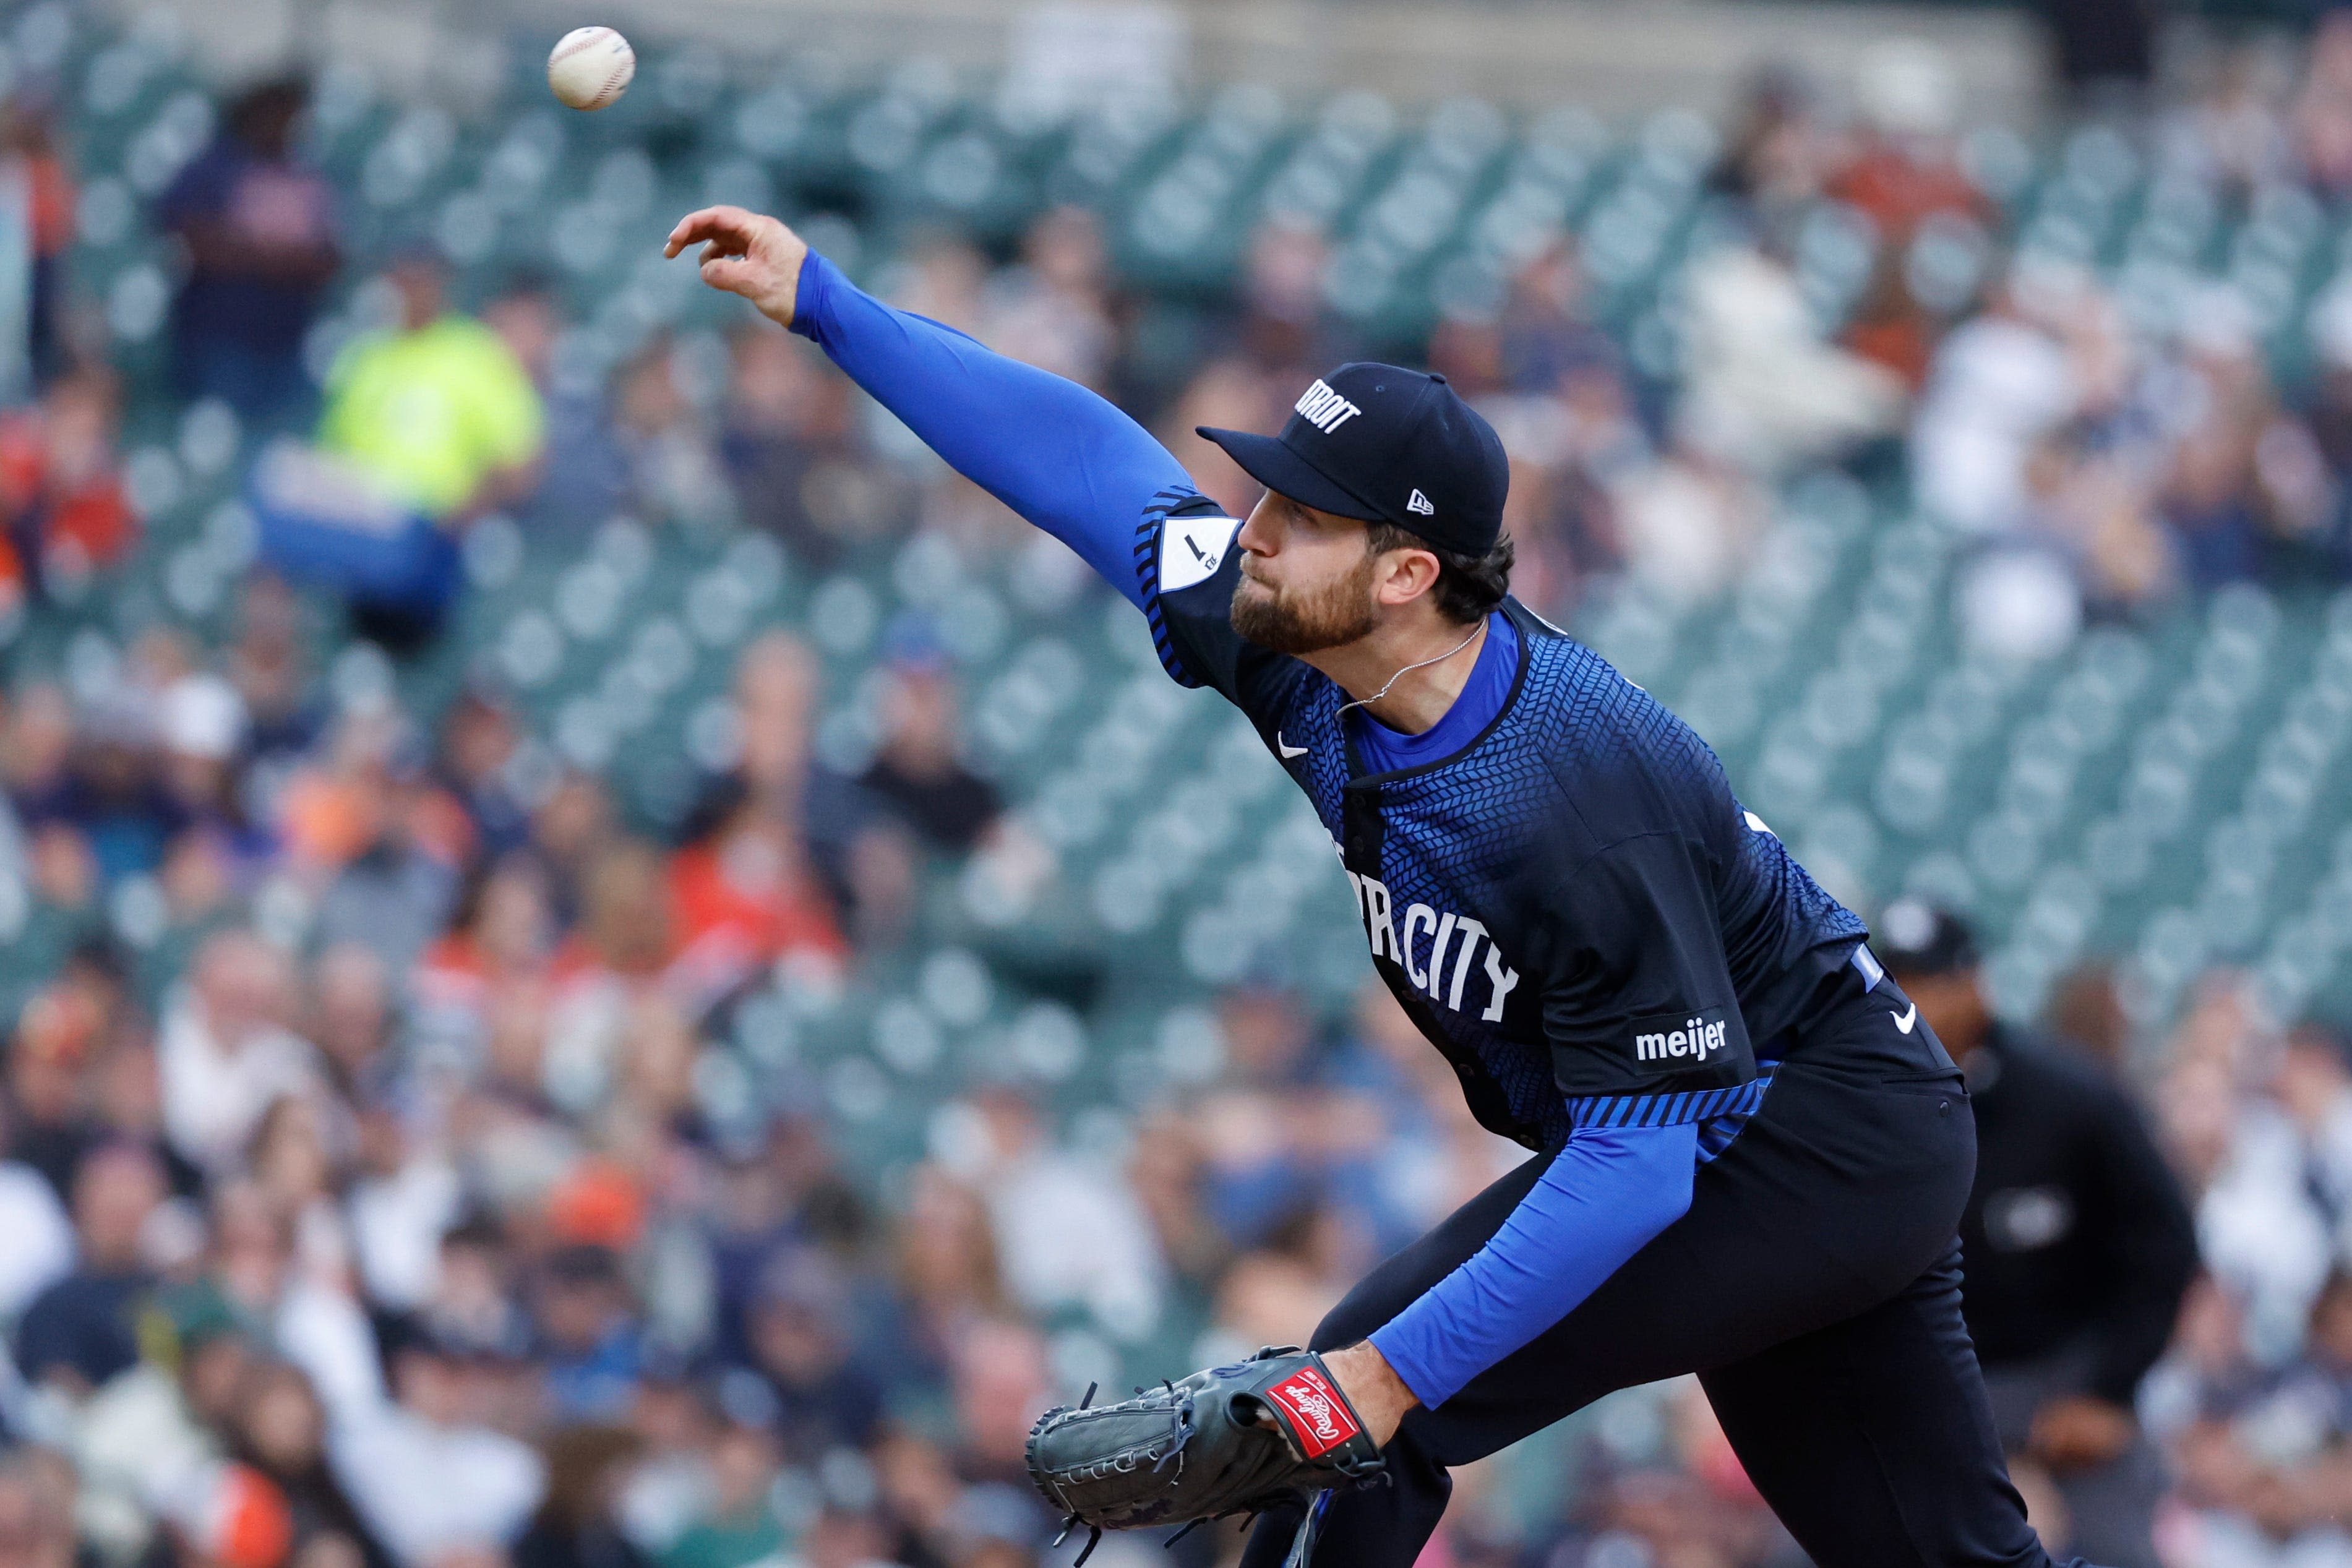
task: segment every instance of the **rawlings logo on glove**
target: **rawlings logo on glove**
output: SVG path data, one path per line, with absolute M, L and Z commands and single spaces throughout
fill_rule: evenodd
M 1315 1367 L 1309 1365 L 1266 1392 L 1307 1458 L 1319 1458 L 1358 1435 L 1362 1429 L 1346 1401 Z
M 1271 1346 L 1237 1365 L 1211 1369 L 1114 1405 L 1066 1406 L 1040 1417 L 1027 1441 L 1027 1462 L 1034 1482 L 1065 1518 L 1065 1532 L 1082 1524 L 1093 1532 L 1081 1563 L 1106 1530 L 1199 1522 L 1292 1502 L 1319 1503 L 1328 1490 L 1384 1479 L 1384 1460 L 1318 1354 Z M 1321 1518 L 1321 1506 L 1308 1507 L 1288 1560 L 1304 1563 Z

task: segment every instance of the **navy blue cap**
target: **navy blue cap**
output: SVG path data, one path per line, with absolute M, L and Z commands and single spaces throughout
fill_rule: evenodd
M 1967 922 L 1952 911 L 1921 898 L 1907 895 L 1887 905 L 1872 925 L 1872 947 L 1898 982 L 1907 977 L 1935 977 L 1976 967 L 1979 957 L 1974 936 Z
M 1350 362 L 1313 383 L 1301 397 L 1278 437 L 1201 426 L 1197 433 L 1221 446 L 1246 473 L 1268 488 L 1308 507 L 1345 517 L 1389 522 L 1445 550 L 1474 557 L 1486 553 L 1499 536 L 1509 476 L 1507 460 L 1496 432 L 1439 375 L 1374 362 Z

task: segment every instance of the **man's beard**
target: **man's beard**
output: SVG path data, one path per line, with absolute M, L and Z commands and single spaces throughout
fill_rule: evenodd
M 1230 622 L 1234 631 L 1247 641 L 1270 651 L 1297 656 L 1339 646 L 1369 635 L 1376 625 L 1370 588 L 1375 558 L 1369 553 L 1357 568 L 1307 593 L 1276 589 L 1244 573 L 1230 605 Z

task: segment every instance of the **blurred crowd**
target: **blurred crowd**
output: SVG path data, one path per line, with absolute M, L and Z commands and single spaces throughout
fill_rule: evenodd
M 1019 846 L 1021 831 L 958 746 L 963 696 L 933 628 L 902 622 L 885 637 L 874 755 L 854 774 L 819 759 L 820 662 L 788 631 L 751 643 L 737 669 L 730 742 L 669 840 L 634 831 L 600 779 L 551 763 L 507 692 L 476 681 L 442 713 L 404 712 L 382 688 L 331 693 L 317 651 L 344 622 L 399 658 L 432 649 L 463 583 L 455 542 L 484 517 L 583 541 L 611 515 L 763 531 L 816 570 L 935 533 L 966 558 L 1032 549 L 1027 528 L 920 455 L 803 343 L 763 326 L 652 341 L 605 375 L 553 277 L 467 278 L 421 241 L 352 277 L 345 198 L 306 158 L 301 84 L 272 81 L 242 96 L 149 214 L 183 249 L 168 336 L 174 397 L 272 444 L 251 480 L 265 549 L 218 646 L 160 627 L 73 687 L 12 675 L 0 694 L 0 910 L 44 979 L 8 997 L 0 1077 L 0 1568 L 1024 1568 L 1054 1533 L 1020 1465 L 1033 1416 L 1083 1386 L 1108 1344 L 1165 1344 L 1172 1371 L 1304 1335 L 1358 1274 L 1501 1172 L 1517 1154 L 1470 1124 L 1449 1071 L 1376 987 L 1334 1019 L 1271 985 L 1237 988 L 1203 1020 L 1198 1086 L 1085 1137 L 1046 1092 L 1015 1078 L 976 1084 L 933 1118 L 928 1156 L 879 1186 L 854 1178 L 818 1096 L 750 1129 L 709 1113 L 719 1020 L 774 976 L 818 991 L 904 948 L 928 870 Z M 2298 377 L 2256 302 L 2216 283 L 2152 323 L 2079 259 L 2004 249 L 2001 196 L 1933 58 L 1883 58 L 1849 113 L 1791 76 L 1761 79 L 1708 176 L 1714 236 L 1678 284 L 1670 352 L 1635 353 L 1572 238 L 1534 248 L 1495 308 L 1439 322 L 1425 357 L 1492 416 L 1511 452 L 1521 595 L 1559 615 L 1617 580 L 1699 599 L 1737 580 L 1786 475 L 1822 461 L 1912 477 L 1917 507 L 1978 540 L 1974 637 L 2028 652 L 2232 580 L 2342 575 L 2352 474 L 2352 294 L 2322 303 Z M 2127 1044 L 2120 1009 L 2095 973 L 2063 989 L 2053 1025 L 2110 1073 L 2154 1059 L 2163 1076 L 2135 1085 L 2194 1209 L 2204 1264 L 2137 1413 L 2172 1475 L 2158 1536 L 2167 1568 L 2335 1568 L 2352 1545 L 2352 1069 L 2336 1035 L 2275 1028 L 2220 975 L 2171 1040 Z M 931 231 L 865 276 L 878 293 L 1119 400 L 1237 513 L 1254 492 L 1194 424 L 1275 429 L 1307 381 L 1376 343 L 1329 304 L 1325 235 L 1276 216 L 1250 241 L 1227 298 L 1179 312 L 1123 286 L 1095 214 L 1045 213 L 1009 256 Z M 1689 1385 L 1620 1396 L 1525 1449 L 1465 1472 L 1433 1567 L 1748 1568 L 1798 1563 Z M 26 99 L 0 125 L 0 162 L 26 198 L 32 297 L 20 393 L 0 415 L 0 604 L 12 626 L 138 550 L 142 526 L 117 451 L 126 394 L 63 265 L 76 224 L 72 160 Z M 2287 75 L 2248 54 L 2132 131 L 2149 161 L 2238 212 L 2352 187 L 2352 14 L 2336 14 Z M 1825 223 L 1871 258 L 1841 294 L 1808 270 Z M 2021 1454 L 2021 1479 L 2050 1534 L 2065 1535 L 2062 1478 Z M 1177 1547 L 1189 1568 L 1231 1558 L 1225 1529 Z M 1158 1542 L 1111 1540 L 1097 1563 L 1158 1562 Z

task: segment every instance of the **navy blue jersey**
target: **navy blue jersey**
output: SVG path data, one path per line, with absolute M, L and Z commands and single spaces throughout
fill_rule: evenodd
M 1505 607 L 1519 634 L 1519 666 L 1504 710 L 1462 751 L 1414 768 L 1367 774 L 1342 711 L 1348 694 L 1305 662 L 1247 643 L 1228 618 L 1242 552 L 1232 542 L 1240 524 L 1195 496 L 1169 494 L 1144 517 L 1137 542 L 1147 609 L 1163 663 L 1181 684 L 1212 686 L 1237 705 L 1312 803 L 1339 851 L 1375 965 L 1418 1026 L 1454 1064 L 1474 1113 L 1486 1127 L 1536 1148 L 1557 1145 L 1571 1126 L 1698 1122 L 1748 1109 L 1760 1090 L 1759 1061 L 1775 1060 L 1865 932 L 1863 923 L 1819 887 L 1759 819 L 1740 808 L 1712 750 L 1682 722 L 1591 650 L 1511 601 Z
M 1455 1065 L 1473 1110 L 1486 1126 L 1552 1155 L 1507 1220 L 1479 1251 L 1370 1337 L 1415 1396 L 1433 1407 L 1559 1319 L 1691 1207 L 1696 1171 L 1736 1136 L 1764 1094 L 1777 1057 L 1831 996 L 1863 931 L 1732 799 L 1715 758 L 1689 730 L 1592 653 L 1514 603 L 1490 630 L 1470 677 L 1437 726 L 1413 737 L 1382 730 L 1308 664 L 1249 645 L 1229 625 L 1239 525 L 1200 497 L 1179 463 L 1140 427 L 1086 389 L 1002 357 L 953 329 L 881 304 L 812 255 L 797 282 L 793 324 L 961 473 L 1068 545 L 1149 616 L 1162 659 L 1181 682 L 1214 686 L 1244 709 L 1274 755 L 1307 793 L 1339 850 L 1377 968 L 1422 1029 Z

